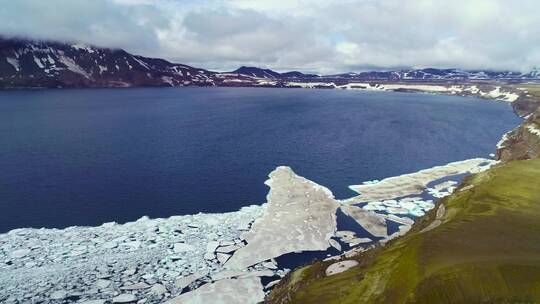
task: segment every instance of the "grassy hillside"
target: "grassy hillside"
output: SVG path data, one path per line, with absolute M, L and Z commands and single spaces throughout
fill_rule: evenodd
M 441 225 L 429 231 L 421 232 L 434 217 L 434 211 L 416 224 L 409 234 L 391 242 L 384 247 L 369 251 L 356 257 L 360 265 L 340 274 L 326 277 L 323 270 L 333 262 L 318 262 L 295 271 L 278 285 L 267 299 L 271 303 L 516 303 L 540 303 L 540 159 L 509 162 L 467 179 L 458 191 L 443 201 L 447 209 Z

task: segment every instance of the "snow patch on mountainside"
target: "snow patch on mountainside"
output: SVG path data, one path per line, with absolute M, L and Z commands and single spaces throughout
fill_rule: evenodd
M 91 46 L 84 44 L 79 43 L 77 44 L 72 44 L 71 47 L 78 50 L 83 50 L 89 53 L 94 53 L 95 51 Z
M 540 129 L 539 129 L 533 125 L 528 125 L 527 128 L 528 131 L 533 134 L 538 136 L 539 138 L 540 136 Z
M 64 64 L 70 71 L 80 74 L 89 79 L 90 79 L 90 75 L 72 59 L 66 56 L 59 56 L 59 58 L 60 62 Z
M 271 86 L 275 86 L 277 85 L 277 81 L 273 80 L 264 80 L 260 79 L 258 80 L 257 81 L 257 85 Z
M 512 131 L 505 133 L 497 144 L 496 146 L 498 150 L 499 149 L 504 148 L 506 145 L 507 140 L 509 139 L 509 135 Z
M 39 68 L 44 69 L 45 67 L 39 58 L 38 58 L 34 55 L 33 57 L 34 61 Z
M 20 67 L 18 59 L 13 58 L 9 57 L 6 57 L 7 62 L 12 65 L 15 69 L 16 71 L 20 71 Z
M 171 86 L 174 86 L 173 78 L 168 76 L 162 76 L 162 79 L 163 81 Z
M 134 56 L 131 57 L 144 68 L 148 70 L 150 70 L 150 68 L 144 61 L 140 60 Z
M 224 79 L 223 82 L 226 83 L 250 83 L 250 81 L 249 80 L 237 79 Z

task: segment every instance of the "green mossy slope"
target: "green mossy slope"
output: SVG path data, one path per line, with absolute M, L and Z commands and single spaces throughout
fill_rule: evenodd
M 408 235 L 391 242 L 384 247 L 369 251 L 356 257 L 360 265 L 340 274 L 325 278 L 324 271 L 331 262 L 318 262 L 301 269 L 301 273 L 295 272 L 277 286 L 268 298 L 269 303 L 493 303 L 540 303 L 540 159 L 509 162 L 468 178 L 458 191 L 443 201 L 447 209 L 441 225 L 429 231 L 421 232 L 433 218 L 433 213 L 417 223 Z

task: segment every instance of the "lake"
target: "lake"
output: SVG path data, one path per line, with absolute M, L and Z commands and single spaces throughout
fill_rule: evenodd
M 222 212 L 238 210 L 241 206 L 264 203 L 268 188 L 263 184 L 269 173 L 278 165 L 289 165 L 298 174 L 330 188 L 338 198 L 353 196 L 347 185 L 416 171 L 432 166 L 475 157 L 489 157 L 502 134 L 518 125 L 520 120 L 506 103 L 461 97 L 410 93 L 260 88 L 136 88 L 132 89 L 28 90 L 0 91 L 0 232 L 20 227 L 64 227 L 72 225 L 98 225 L 108 221 L 127 222 L 144 216 L 161 217 L 202 212 Z

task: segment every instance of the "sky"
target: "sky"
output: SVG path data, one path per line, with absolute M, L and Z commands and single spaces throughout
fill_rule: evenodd
M 333 73 L 425 67 L 528 71 L 540 65 L 540 0 L 342 0 L 338 1 L 308 0 L 90 0 L 0 0 L 0 35 L 52 40 L 82 42 L 104 47 L 122 48 L 134 54 L 167 59 L 171 61 L 219 71 L 233 70 L 242 65 L 270 68 L 280 71 L 295 70 L 325 74 Z

